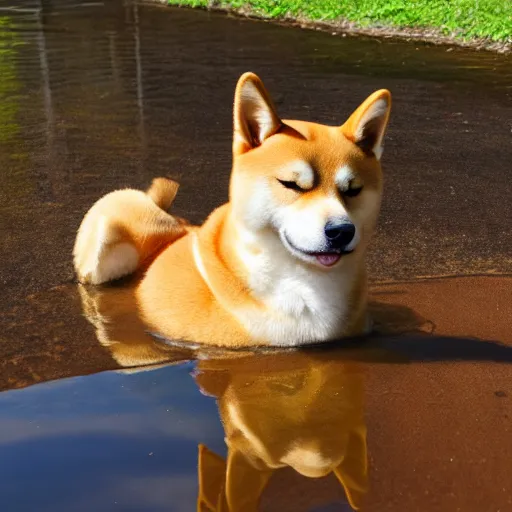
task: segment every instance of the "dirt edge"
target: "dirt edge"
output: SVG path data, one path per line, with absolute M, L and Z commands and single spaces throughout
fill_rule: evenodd
M 382 39 L 392 39 L 416 42 L 428 43 L 441 46 L 458 47 L 471 49 L 479 51 L 488 51 L 501 54 L 512 54 L 512 42 L 498 42 L 483 38 L 473 38 L 465 40 L 452 36 L 443 35 L 437 28 L 423 28 L 383 26 L 360 27 L 357 23 L 345 20 L 327 21 L 317 21 L 304 18 L 287 17 L 279 18 L 272 18 L 264 16 L 248 8 L 230 8 L 213 5 L 206 7 L 194 7 L 183 5 L 168 5 L 166 0 L 143 0 L 142 3 L 155 4 L 167 7 L 186 9 L 198 9 L 227 14 L 238 17 L 274 23 L 278 25 L 326 32 L 330 32 L 333 36 L 345 37 L 346 35 L 367 36 Z

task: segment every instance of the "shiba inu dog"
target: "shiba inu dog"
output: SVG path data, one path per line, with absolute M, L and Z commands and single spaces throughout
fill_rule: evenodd
M 176 194 L 177 184 L 158 178 L 147 192 L 128 190 L 115 191 L 99 200 L 86 215 L 77 235 L 74 252 L 75 267 L 80 281 L 100 284 L 144 268 L 145 274 L 136 292 L 140 311 L 147 323 L 169 338 L 232 347 L 257 345 L 296 346 L 367 333 L 365 254 L 378 217 L 382 191 L 381 154 L 391 106 L 391 96 L 387 90 L 377 91 L 366 99 L 342 126 L 327 126 L 308 122 L 281 120 L 261 80 L 253 73 L 245 73 L 237 84 L 234 105 L 233 164 L 229 202 L 215 210 L 201 227 L 190 226 L 166 213 Z

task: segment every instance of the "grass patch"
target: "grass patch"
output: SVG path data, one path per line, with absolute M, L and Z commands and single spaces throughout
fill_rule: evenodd
M 345 20 L 355 23 L 361 27 L 386 26 L 405 28 L 437 29 L 443 34 L 464 39 L 483 38 L 493 41 L 512 42 L 512 0 L 295 0 L 168 0 L 169 5 L 184 5 L 194 7 L 213 7 L 239 9 L 246 9 L 263 17 L 280 19 L 288 17 L 305 19 L 315 21 L 334 22 L 338 20 Z

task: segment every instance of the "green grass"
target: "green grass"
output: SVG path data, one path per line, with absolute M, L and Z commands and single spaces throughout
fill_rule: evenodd
M 169 5 L 185 5 L 193 7 L 218 7 L 239 9 L 245 8 L 261 16 L 280 19 L 285 17 L 302 18 L 314 21 L 325 21 L 348 20 L 362 27 L 381 26 L 391 26 L 397 28 L 435 28 L 444 34 L 466 39 L 485 38 L 493 41 L 512 42 L 512 0 L 330 0 L 168 0 Z

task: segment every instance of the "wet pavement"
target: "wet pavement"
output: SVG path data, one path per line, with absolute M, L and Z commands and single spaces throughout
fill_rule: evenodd
M 1 231 L 0 430 L 0 495 L 3 511 L 183 511 L 244 510 L 285 511 L 349 511 L 350 503 L 371 511 L 512 511 L 512 370 L 512 168 L 512 57 L 449 48 L 329 35 L 210 14 L 121 1 L 84 3 L 55 1 L 0 3 L 0 227 Z M 261 75 L 284 117 L 340 124 L 368 93 L 385 86 L 393 92 L 394 107 L 384 158 L 385 194 L 379 230 L 371 249 L 372 303 L 378 334 L 360 344 L 347 343 L 312 351 L 227 354 L 215 351 L 200 354 L 169 346 L 148 335 L 134 311 L 130 281 L 121 286 L 92 289 L 75 285 L 70 258 L 75 231 L 85 210 L 102 194 L 122 186 L 145 187 L 154 176 L 167 175 L 181 182 L 175 212 L 198 223 L 226 198 L 230 164 L 231 103 L 237 76 L 248 69 Z

